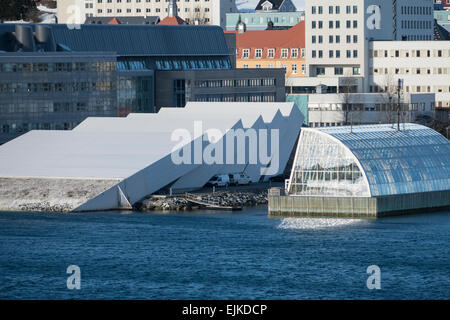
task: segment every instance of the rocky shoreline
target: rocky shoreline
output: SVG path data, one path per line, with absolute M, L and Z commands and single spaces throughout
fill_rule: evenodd
M 247 207 L 267 204 L 267 190 L 254 191 L 256 192 L 246 191 L 221 191 L 213 193 L 198 193 L 194 195 L 197 200 L 204 202 L 213 202 L 225 207 Z M 195 204 L 186 200 L 184 195 L 167 196 L 161 195 L 156 196 L 152 196 L 136 204 L 133 208 L 133 210 L 142 211 L 189 211 L 194 210 L 207 209 L 206 207 Z

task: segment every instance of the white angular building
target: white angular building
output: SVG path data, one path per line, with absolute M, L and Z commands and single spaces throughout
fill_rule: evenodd
M 72 131 L 32 131 L 0 146 L 0 210 L 11 210 L 92 211 L 127 208 L 163 188 L 171 187 L 175 191 L 187 191 L 202 187 L 215 174 L 243 172 L 249 175 L 255 183 L 283 173 L 299 133 L 304 118 L 295 103 L 211 103 L 191 102 L 184 108 L 163 108 L 158 114 L 131 114 L 125 118 L 88 118 Z M 257 155 L 256 162 L 252 157 L 255 151 Z

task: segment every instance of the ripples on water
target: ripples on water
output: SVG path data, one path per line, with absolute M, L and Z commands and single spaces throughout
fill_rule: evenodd
M 378 219 L 300 218 L 268 218 L 266 207 L 246 209 L 240 212 L 197 212 L 154 214 L 106 212 L 74 214 L 26 213 L 0 213 L 0 299 L 419 299 L 450 299 L 449 267 L 450 263 L 450 212 L 445 212 Z M 368 290 L 366 268 L 374 263 L 382 269 L 382 290 Z M 66 268 L 73 263 L 81 268 L 81 290 L 68 290 Z
M 291 229 L 306 230 L 310 230 L 339 227 L 353 225 L 362 223 L 366 220 L 361 219 L 339 218 L 316 218 L 302 217 L 300 218 L 284 218 L 281 222 L 278 227 L 280 229 Z

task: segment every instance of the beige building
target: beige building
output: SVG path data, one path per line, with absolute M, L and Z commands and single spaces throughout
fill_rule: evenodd
M 105 17 L 138 16 L 159 16 L 161 20 L 168 16 L 169 6 L 173 0 L 57 0 L 58 10 L 58 22 L 72 24 L 79 23 L 83 23 L 86 17 Z M 179 17 L 191 24 L 219 25 L 225 28 L 226 20 L 226 13 L 237 12 L 237 8 L 234 0 L 177 0 L 176 3 Z

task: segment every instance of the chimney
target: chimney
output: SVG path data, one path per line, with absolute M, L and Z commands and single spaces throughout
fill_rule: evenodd
M 35 37 L 38 42 L 43 45 L 45 51 L 53 52 L 56 51 L 56 44 L 51 27 L 43 25 L 36 25 L 35 28 Z
M 17 24 L 15 28 L 15 36 L 17 41 L 22 45 L 23 51 L 28 52 L 32 52 L 36 51 L 35 42 L 32 29 L 30 26 L 21 25 Z
M 177 8 L 176 0 L 170 0 L 169 2 L 168 13 L 168 17 L 176 17 L 178 14 L 178 6 Z

